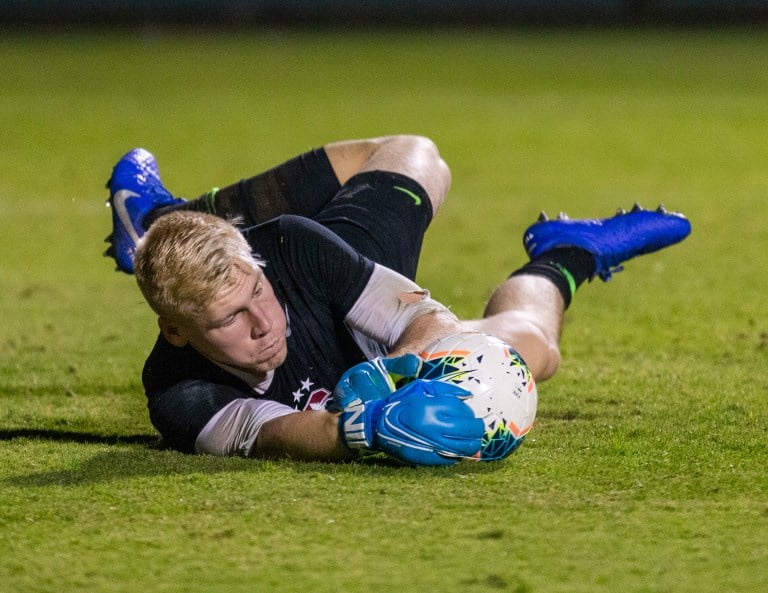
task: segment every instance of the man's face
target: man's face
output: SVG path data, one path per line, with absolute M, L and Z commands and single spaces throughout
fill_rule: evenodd
M 231 366 L 258 376 L 263 375 L 281 365 L 285 360 L 287 353 L 285 313 L 276 298 L 271 285 L 261 270 L 248 268 L 236 273 L 236 280 L 233 286 L 223 291 L 205 308 L 199 321 L 186 325 L 178 330 L 180 335 L 199 352 L 213 361 Z

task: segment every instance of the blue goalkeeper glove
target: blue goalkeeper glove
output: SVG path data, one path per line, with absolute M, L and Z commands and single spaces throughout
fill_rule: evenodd
M 415 380 L 386 397 L 364 401 L 359 398 L 348 403 L 342 412 L 340 421 L 343 437 L 350 448 L 379 450 L 405 463 L 420 465 L 452 465 L 462 458 L 474 456 L 480 449 L 485 425 L 462 399 L 470 393 L 452 384 L 437 381 Z
M 404 380 L 412 380 L 418 377 L 422 364 L 422 359 L 414 354 L 406 354 L 400 357 L 388 358 L 378 358 L 355 365 L 344 373 L 334 389 L 333 399 L 327 409 L 333 411 L 340 411 L 344 409 L 352 402 L 359 399 L 364 402 L 385 398 L 396 391 L 398 383 Z

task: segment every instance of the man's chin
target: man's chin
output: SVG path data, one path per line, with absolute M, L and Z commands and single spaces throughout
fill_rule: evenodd
M 274 370 L 283 364 L 287 357 L 287 349 L 281 348 L 272 356 L 263 360 L 254 363 L 251 372 L 265 373 Z

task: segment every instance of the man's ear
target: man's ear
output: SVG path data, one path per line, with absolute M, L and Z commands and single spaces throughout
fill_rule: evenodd
M 166 340 L 174 346 L 178 347 L 182 347 L 186 345 L 188 341 L 184 334 L 179 327 L 180 326 L 174 324 L 162 317 L 158 317 L 158 325 L 162 334 Z

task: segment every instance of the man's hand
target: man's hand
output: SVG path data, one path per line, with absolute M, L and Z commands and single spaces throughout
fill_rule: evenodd
M 394 458 L 407 463 L 421 465 L 452 465 L 462 458 L 474 456 L 480 449 L 485 425 L 462 400 L 470 393 L 454 385 L 437 381 L 415 380 L 386 397 L 364 401 L 360 398 L 352 401 L 344 408 L 340 418 L 342 433 L 347 445 L 352 448 L 366 448 L 382 451 Z
M 334 389 L 333 399 L 329 409 L 339 411 L 344 409 L 353 402 L 359 399 L 364 402 L 385 398 L 396 391 L 399 381 L 416 379 L 422 366 L 422 359 L 414 354 L 406 354 L 400 357 L 390 358 L 378 358 L 358 364 L 345 372 Z

